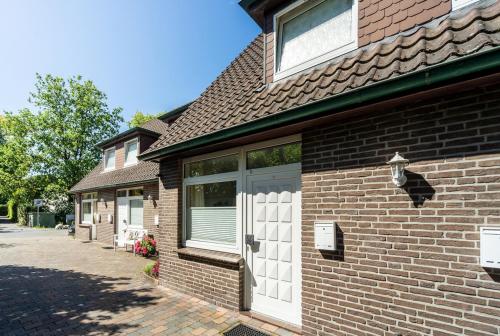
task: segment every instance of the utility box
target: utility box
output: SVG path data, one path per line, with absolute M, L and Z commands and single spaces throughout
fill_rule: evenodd
M 500 268 L 500 227 L 480 227 L 480 262 L 482 267 L 489 268 Z
M 315 249 L 322 250 L 332 250 L 330 251 L 336 250 L 336 225 L 334 221 L 315 221 L 314 226 L 314 235 Z
M 55 220 L 55 216 L 53 213 L 43 212 L 29 212 L 28 215 L 28 223 L 30 227 L 37 226 L 51 228 L 55 227 L 56 223 Z

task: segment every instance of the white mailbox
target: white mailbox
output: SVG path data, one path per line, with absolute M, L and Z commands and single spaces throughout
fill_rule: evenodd
M 319 250 L 336 250 L 336 225 L 334 221 L 316 221 L 314 224 L 314 236 L 315 248 Z
M 159 215 L 155 215 L 154 218 L 154 224 L 157 226 L 159 226 Z
M 491 268 L 500 268 L 500 227 L 480 227 L 480 262 L 482 267 Z

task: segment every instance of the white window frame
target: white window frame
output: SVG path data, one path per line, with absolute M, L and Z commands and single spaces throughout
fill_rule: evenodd
M 301 141 L 301 134 L 295 135 L 271 140 L 235 148 L 192 157 L 183 160 L 182 167 L 182 246 L 205 249 L 223 252 L 233 253 L 241 255 L 244 250 L 244 243 L 243 238 L 245 216 L 246 182 L 246 177 L 250 175 L 263 174 L 276 171 L 276 167 L 269 167 L 246 170 L 246 153 L 253 150 L 282 145 Z M 224 244 L 187 240 L 187 186 L 199 184 L 222 182 L 227 182 L 229 181 L 236 181 L 236 244 L 232 246 Z M 190 177 L 185 177 L 185 168 L 186 164 L 193 162 L 222 157 L 228 155 L 237 155 L 239 162 L 237 171 L 225 173 L 202 176 Z M 300 169 L 302 163 L 296 163 L 282 166 L 278 166 L 284 171 Z
M 127 200 L 127 225 L 129 228 L 136 229 L 143 229 L 144 227 L 144 189 L 141 185 L 141 187 L 125 188 L 117 189 L 116 192 L 117 195 L 118 191 L 126 191 L 126 196 L 116 196 L 116 198 L 126 198 Z M 130 200 L 143 200 L 143 211 L 142 226 L 134 225 L 130 225 L 130 216 L 131 218 L 130 211 L 131 211 Z M 139 196 L 130 196 L 129 194 L 131 189 L 132 190 L 137 190 L 135 189 L 139 189 L 143 190 L 143 195 Z
M 281 33 L 283 24 L 313 8 L 326 0 L 299 0 L 275 14 L 273 19 L 274 35 L 274 81 L 279 80 L 330 60 L 336 57 L 356 49 L 358 48 L 358 0 L 353 0 L 352 10 L 352 20 L 351 33 L 353 37 L 353 41 L 343 46 L 337 48 L 315 58 L 308 60 L 289 69 L 278 71 L 279 61 L 281 56 L 282 42 L 282 35 Z M 293 16 L 284 21 L 282 17 L 291 11 L 296 9 L 301 6 L 303 7 Z
M 241 236 L 239 233 L 242 227 L 242 219 L 238 212 L 241 208 L 243 195 L 242 191 L 241 156 L 241 152 L 237 149 L 232 149 L 189 158 L 184 160 L 182 165 L 183 175 L 183 193 L 182 202 L 183 206 L 182 210 L 182 238 L 183 246 L 188 247 L 192 247 L 213 250 L 223 252 L 236 253 L 241 254 Z M 228 182 L 231 181 L 236 181 L 236 243 L 232 247 L 231 245 L 208 242 L 204 242 L 186 239 L 187 235 L 187 187 L 193 185 L 222 182 Z M 233 172 L 192 177 L 185 177 L 185 166 L 189 163 L 226 156 L 230 155 L 238 155 L 239 169 Z
M 452 11 L 454 11 L 462 8 L 468 6 L 468 5 L 478 1 L 479 0 L 452 0 Z
M 98 200 L 98 196 L 96 192 L 91 192 L 93 193 L 83 193 L 81 196 L 81 208 L 80 212 L 81 220 L 80 222 L 83 224 L 94 224 L 96 212 L 97 209 L 93 208 L 95 207 Z M 91 216 L 92 218 L 90 222 L 84 220 L 83 207 L 84 202 L 85 203 L 90 203 L 91 205 Z M 84 196 L 89 194 L 92 195 L 90 199 L 85 199 Z
M 116 150 L 115 146 L 114 146 L 104 150 L 103 156 L 104 170 L 105 171 L 111 171 L 115 169 L 116 167 Z M 115 156 L 114 157 L 114 163 L 113 167 L 108 168 L 106 167 L 107 165 L 108 153 L 110 152 L 113 151 Z
M 137 157 L 140 153 L 139 152 L 139 147 L 140 141 L 139 143 L 139 138 L 135 138 L 130 140 L 129 140 L 124 143 L 124 167 L 132 166 L 137 164 L 139 160 L 138 161 Z M 137 144 L 137 148 L 136 152 L 135 161 L 131 162 L 127 162 L 127 150 L 129 145 L 134 142 Z

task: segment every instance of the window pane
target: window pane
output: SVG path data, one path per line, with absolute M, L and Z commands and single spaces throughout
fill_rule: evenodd
M 83 194 L 83 199 L 96 199 L 97 197 L 97 193 L 87 193 Z
M 285 14 L 280 20 L 283 24 L 281 28 L 281 47 L 280 54 L 279 71 L 286 70 L 312 59 L 344 46 L 354 41 L 352 34 L 352 8 L 353 0 L 327 0 L 291 19 L 290 18 L 302 9 L 292 10 L 289 14 Z
M 115 150 L 109 150 L 105 152 L 105 168 L 107 169 L 111 169 L 115 167 Z
M 133 142 L 131 142 L 127 144 L 126 144 L 125 163 L 133 163 L 137 162 L 137 141 Z
M 117 192 L 117 197 L 126 197 L 127 195 L 127 191 L 125 190 L 120 190 L 118 191 Z
M 143 189 L 132 189 L 130 190 L 129 191 L 129 196 L 143 196 Z
M 247 169 L 252 169 L 276 166 L 302 162 L 301 161 L 301 143 L 294 143 L 272 147 L 251 151 L 247 153 Z
M 221 157 L 205 160 L 189 163 L 185 165 L 185 177 L 191 177 L 202 176 L 216 174 L 231 172 L 238 170 L 238 155 L 231 155 L 227 156 Z
M 211 183 L 187 186 L 187 202 L 187 240 L 191 240 L 207 242 L 213 242 L 230 245 L 236 244 L 236 181 Z
M 92 223 L 92 207 L 91 202 L 82 202 L 82 212 L 83 222 Z
M 130 225 L 137 226 L 143 226 L 143 200 L 139 199 L 134 199 L 136 200 L 130 200 Z

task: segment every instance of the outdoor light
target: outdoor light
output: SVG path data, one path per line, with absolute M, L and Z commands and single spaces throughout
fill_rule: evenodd
M 409 161 L 400 155 L 399 152 L 396 152 L 395 156 L 389 161 L 386 163 L 390 165 L 391 169 L 393 183 L 398 187 L 402 186 L 406 183 L 407 179 L 407 178 L 404 173 L 405 166 L 407 166 L 409 162 Z
M 155 209 L 157 205 L 156 202 L 151 194 L 148 194 L 147 198 L 151 203 L 152 201 L 154 207 Z
M 107 203 L 105 199 L 103 198 L 102 199 L 101 197 L 100 202 L 105 204 L 104 205 L 107 209 Z

